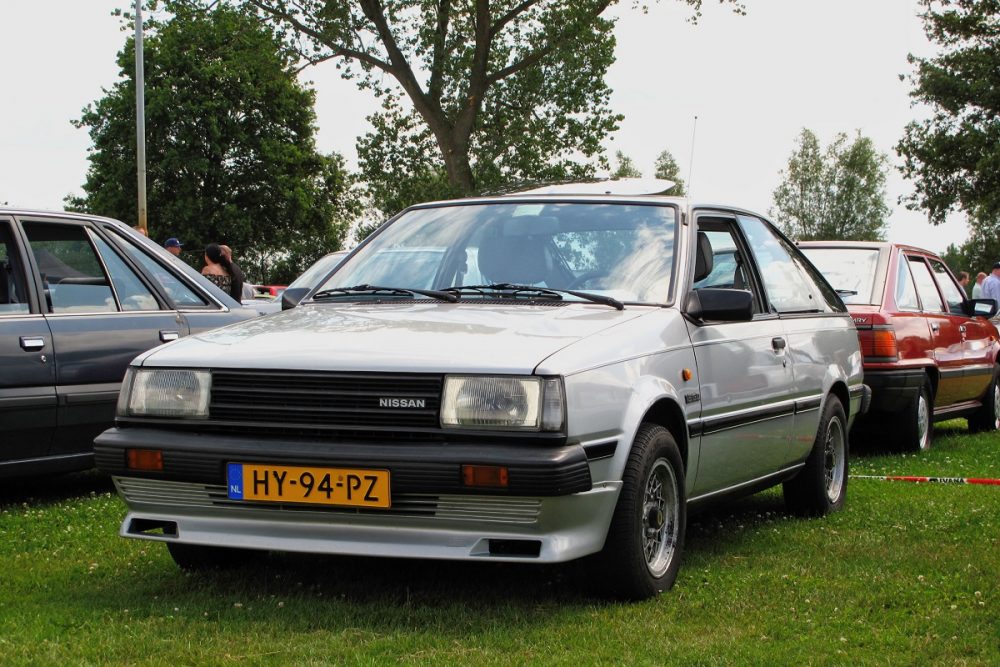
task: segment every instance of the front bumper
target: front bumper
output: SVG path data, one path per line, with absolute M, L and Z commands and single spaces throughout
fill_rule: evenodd
M 565 562 L 600 550 L 603 546 L 621 485 L 620 481 L 592 485 L 587 454 L 583 446 L 494 443 L 416 443 L 338 442 L 229 436 L 134 427 L 109 429 L 94 442 L 98 468 L 111 474 L 129 510 L 121 528 L 121 536 L 151 540 L 268 550 L 399 557 L 550 562 Z M 228 462 L 390 469 L 392 506 L 387 510 L 241 501 L 228 498 L 224 470 Z M 509 469 L 509 486 L 506 490 L 462 487 L 461 464 L 502 465 Z M 125 468 L 127 448 L 162 450 L 164 472 L 138 472 Z

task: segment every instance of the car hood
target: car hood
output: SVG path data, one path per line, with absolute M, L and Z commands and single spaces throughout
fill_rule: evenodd
M 622 312 L 602 305 L 585 304 L 541 305 L 450 304 L 448 303 L 375 304 L 303 305 L 290 310 L 189 337 L 153 350 L 138 361 L 147 366 L 358 371 L 506 373 L 530 374 L 541 361 L 572 343 L 657 309 L 646 307 L 630 307 Z

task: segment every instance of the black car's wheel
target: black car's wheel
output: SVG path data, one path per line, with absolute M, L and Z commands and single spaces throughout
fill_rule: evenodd
M 167 548 L 172 558 L 181 569 L 188 571 L 231 569 L 243 566 L 258 560 L 263 556 L 264 552 L 253 550 L 188 544 L 171 542 L 167 542 Z
M 1000 365 L 995 365 L 992 379 L 983 397 L 982 405 L 974 414 L 969 416 L 968 421 L 969 429 L 974 432 L 993 431 L 1000 429 Z
M 784 483 L 783 490 L 786 507 L 791 513 L 802 516 L 822 516 L 842 508 L 845 502 L 848 478 L 848 442 L 847 421 L 842 404 L 836 397 L 830 396 L 827 400 L 812 449 L 802 470 L 792 479 Z
M 896 443 L 899 448 L 905 451 L 919 452 L 928 450 L 931 446 L 933 434 L 933 401 L 930 382 L 925 380 L 918 393 L 911 402 L 900 414 L 900 429 L 897 433 Z
M 627 599 L 644 599 L 671 588 L 676 578 L 682 554 L 686 520 L 686 505 L 683 464 L 675 440 L 668 430 L 658 425 L 644 423 L 639 428 L 624 472 L 623 483 L 604 548 L 596 560 L 599 578 L 603 579 L 612 595 Z

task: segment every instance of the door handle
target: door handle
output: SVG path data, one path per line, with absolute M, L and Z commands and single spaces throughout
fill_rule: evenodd
M 177 340 L 180 336 L 179 332 L 175 331 L 161 330 L 159 334 L 160 341 L 164 343 L 171 342 Z
M 26 351 L 37 351 L 43 349 L 45 345 L 45 341 L 43 337 L 25 336 L 20 336 L 20 347 Z
M 940 328 L 940 323 L 936 322 L 931 322 L 930 326 L 933 332 L 938 332 Z
M 772 338 L 772 348 L 777 352 L 784 350 L 786 346 L 786 342 L 784 338 L 780 337 Z
M 959 328 L 960 333 L 964 334 L 965 332 L 966 334 L 967 329 L 965 325 L 960 325 Z

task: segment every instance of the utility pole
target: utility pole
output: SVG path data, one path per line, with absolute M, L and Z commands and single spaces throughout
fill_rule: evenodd
M 135 0 L 135 48 L 136 70 L 136 118 L 137 152 L 138 230 L 148 237 L 147 220 L 145 146 L 144 91 L 143 33 L 142 0 Z

